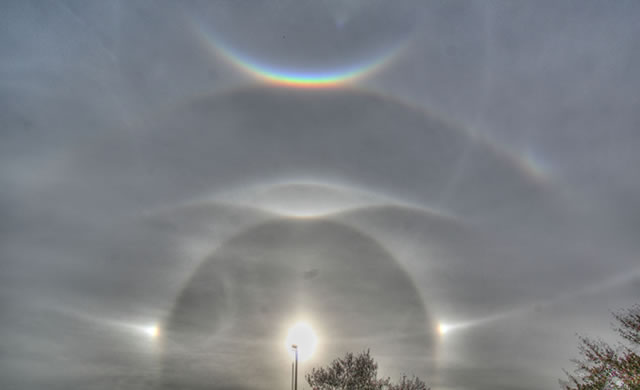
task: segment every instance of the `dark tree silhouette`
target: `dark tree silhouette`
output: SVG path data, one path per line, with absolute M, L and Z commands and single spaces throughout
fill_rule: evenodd
M 427 386 L 422 380 L 417 377 L 408 377 L 404 374 L 398 383 L 392 383 L 390 378 L 377 378 L 377 364 L 370 355 L 369 350 L 356 355 L 352 353 L 348 353 L 342 358 L 338 358 L 325 368 L 313 368 L 311 373 L 306 375 L 306 380 L 313 390 L 428 390 Z
M 630 309 L 613 314 L 619 325 L 614 329 L 629 343 L 612 346 L 600 340 L 593 340 L 586 337 L 580 337 L 580 352 L 584 359 L 574 361 L 577 366 L 574 374 L 570 374 L 565 371 L 568 377 L 567 381 L 560 381 L 563 388 L 567 390 L 620 389 L 640 390 L 640 328 L 640 305 L 636 305 Z

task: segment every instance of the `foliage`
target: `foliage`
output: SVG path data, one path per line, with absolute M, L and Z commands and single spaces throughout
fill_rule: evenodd
M 618 389 L 640 390 L 640 357 L 639 353 L 640 345 L 640 304 L 614 315 L 619 325 L 615 330 L 627 341 L 629 345 L 620 345 L 613 347 L 601 341 L 597 341 L 584 337 L 580 338 L 580 350 L 583 360 L 576 360 L 577 367 L 575 375 L 567 373 L 568 381 L 560 382 L 566 390 Z
M 404 374 L 398 383 L 392 383 L 390 378 L 377 379 L 377 364 L 370 355 L 369 350 L 356 355 L 352 353 L 348 353 L 342 358 L 334 360 L 330 365 L 325 368 L 313 368 L 311 373 L 306 375 L 306 380 L 313 390 L 429 390 L 424 382 L 417 377 L 408 377 Z

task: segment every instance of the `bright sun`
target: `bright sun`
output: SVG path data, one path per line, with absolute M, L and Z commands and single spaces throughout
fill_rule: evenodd
M 285 342 L 285 346 L 290 352 L 292 357 L 296 357 L 292 349 L 292 345 L 297 345 L 298 349 L 298 358 L 300 361 L 304 361 L 310 358 L 313 354 L 316 348 L 318 340 L 316 335 L 310 325 L 304 322 L 297 323 L 289 329 Z

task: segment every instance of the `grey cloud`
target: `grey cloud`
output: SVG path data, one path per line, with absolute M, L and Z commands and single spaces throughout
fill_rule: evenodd
M 287 384 L 289 365 L 278 333 L 290 308 L 306 302 L 320 329 L 336 338 L 317 357 L 320 364 L 342 351 L 371 348 L 384 373 L 395 376 L 404 370 L 432 379 L 435 388 L 552 388 L 576 352 L 574 333 L 608 336 L 609 312 L 637 301 L 638 205 L 638 58 L 636 2 L 538 3 L 534 4 L 430 2 L 393 7 L 380 3 L 344 8 L 338 3 L 275 3 L 244 10 L 242 3 L 102 2 L 13 2 L 0 5 L 0 123 L 0 388 L 142 388 L 187 384 L 194 388 L 267 388 Z M 214 47 L 221 42 L 261 62 L 301 67 L 319 63 L 350 63 L 398 45 L 404 48 L 379 71 L 351 86 L 322 90 L 306 90 L 259 85 L 224 59 L 230 54 Z M 438 321 L 476 325 L 454 329 L 442 340 L 432 334 Z M 314 204 L 325 203 L 321 219 L 291 218 Z M 135 328 L 155 322 L 165 326 L 155 341 Z M 211 29 L 206 42 L 195 35 L 202 25 Z M 241 367 L 251 367 L 255 376 L 244 376 Z M 304 21 L 312 9 L 317 19 Z

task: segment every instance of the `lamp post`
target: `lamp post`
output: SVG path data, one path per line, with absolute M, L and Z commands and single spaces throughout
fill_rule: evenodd
M 298 362 L 299 359 L 306 360 L 311 356 L 315 349 L 317 343 L 317 339 L 314 332 L 308 324 L 304 322 L 298 322 L 289 329 L 284 345 L 289 353 L 293 351 L 295 354 L 295 359 L 292 363 L 292 382 L 291 384 L 292 390 L 297 390 Z
M 297 390 L 298 362 L 298 346 L 295 344 L 293 344 L 292 347 L 294 349 L 295 353 L 295 365 L 292 369 L 292 376 L 293 390 Z

